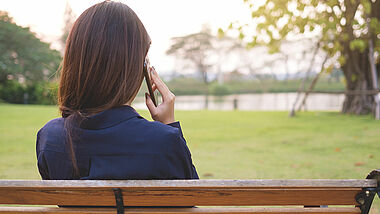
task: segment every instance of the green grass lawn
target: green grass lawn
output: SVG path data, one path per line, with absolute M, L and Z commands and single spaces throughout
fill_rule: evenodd
M 380 168 L 380 121 L 376 121 L 369 116 L 362 116 L 342 115 L 336 112 L 314 112 L 300 113 L 294 118 L 288 118 L 287 112 L 216 111 L 176 111 L 176 119 L 181 121 L 185 137 L 192 153 L 194 163 L 201 178 L 261 179 L 332 178 L 347 178 L 360 179 L 373 169 Z M 0 179 L 40 179 L 36 166 L 35 145 L 35 137 L 38 130 L 48 121 L 58 116 L 58 109 L 53 106 L 35 106 L 9 105 L 1 104 L 0 109 Z M 147 111 L 139 111 L 143 116 L 150 118 Z M 380 209 L 376 204 L 375 211 Z

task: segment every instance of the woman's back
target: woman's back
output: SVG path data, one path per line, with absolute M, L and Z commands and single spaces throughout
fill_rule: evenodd
M 75 128 L 76 136 L 72 136 L 80 179 L 197 179 L 198 175 L 192 163 L 190 153 L 183 137 L 179 122 L 172 123 L 168 125 L 158 122 L 150 122 L 141 117 L 132 107 L 126 105 L 110 109 L 90 117 L 82 122 L 79 128 Z M 66 144 L 63 118 L 58 118 L 49 122 L 38 132 L 37 141 L 37 151 L 39 171 L 43 179 L 76 179 L 69 149 Z

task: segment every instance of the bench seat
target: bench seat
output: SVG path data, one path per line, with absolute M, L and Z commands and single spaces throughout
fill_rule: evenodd
M 103 213 L 144 213 L 368 213 L 372 201 L 379 188 L 377 179 L 316 179 L 274 180 L 266 179 L 264 180 L 48 180 L 44 181 L 28 180 L 0 180 L 0 204 L 7 205 L 0 207 L 0 213 Z M 43 205 L 39 206 L 18 207 L 13 205 Z M 328 205 L 328 207 L 319 207 L 319 205 Z M 45 205 L 56 205 L 46 207 Z
M 337 207 L 319 208 L 287 207 L 285 208 L 169 208 L 126 208 L 124 213 L 145 213 L 168 214 L 179 213 L 177 214 L 196 213 L 200 214 L 204 213 L 206 214 L 229 213 L 235 214 L 240 213 L 247 213 L 270 214 L 293 213 L 301 214 L 305 213 L 322 214 L 332 213 L 333 214 L 348 214 L 361 213 L 360 208 L 356 207 L 343 207 L 335 208 Z M 92 213 L 101 214 L 115 214 L 115 208 L 69 208 L 47 207 L 0 207 L 0 214 L 9 213 L 41 213 L 48 214 L 52 213 L 69 214 L 88 214 Z

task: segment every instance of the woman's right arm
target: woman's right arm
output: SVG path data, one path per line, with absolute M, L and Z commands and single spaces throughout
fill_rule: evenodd
M 171 127 L 176 127 L 178 131 L 174 134 L 168 140 L 167 152 L 168 162 L 168 169 L 169 179 L 199 179 L 197 172 L 193 164 L 190 151 L 186 144 L 186 142 L 182 134 L 179 122 L 167 124 L 173 126 Z
M 152 73 L 151 77 L 152 87 L 153 91 L 157 90 L 161 93 L 163 102 L 156 107 L 148 94 L 146 94 L 146 104 L 149 110 L 153 120 L 158 121 L 176 128 L 179 130 L 172 137 L 173 139 L 168 140 L 169 144 L 167 153 L 168 159 L 168 165 L 169 177 L 173 179 L 199 179 L 197 172 L 192 162 L 191 154 L 187 146 L 184 138 L 182 132 L 179 122 L 175 122 L 174 113 L 174 108 L 175 96 L 169 89 L 165 84 L 159 77 L 153 66 L 152 70 L 151 68 Z

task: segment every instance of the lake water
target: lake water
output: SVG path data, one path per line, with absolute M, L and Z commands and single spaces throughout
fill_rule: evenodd
M 242 110 L 269 111 L 289 111 L 291 108 L 296 98 L 297 93 L 265 93 L 261 94 L 243 94 L 223 96 L 209 96 L 208 101 L 208 110 L 234 110 L 234 101 L 236 98 L 236 103 L 237 109 Z M 344 95 L 332 94 L 310 94 L 307 100 L 306 105 L 307 110 L 320 110 L 337 111 L 341 109 L 344 99 Z M 176 96 L 175 110 L 200 110 L 205 109 L 206 103 L 206 97 L 202 95 L 198 95 L 194 96 Z M 137 109 L 147 109 L 143 97 L 138 97 L 133 104 L 133 107 Z

